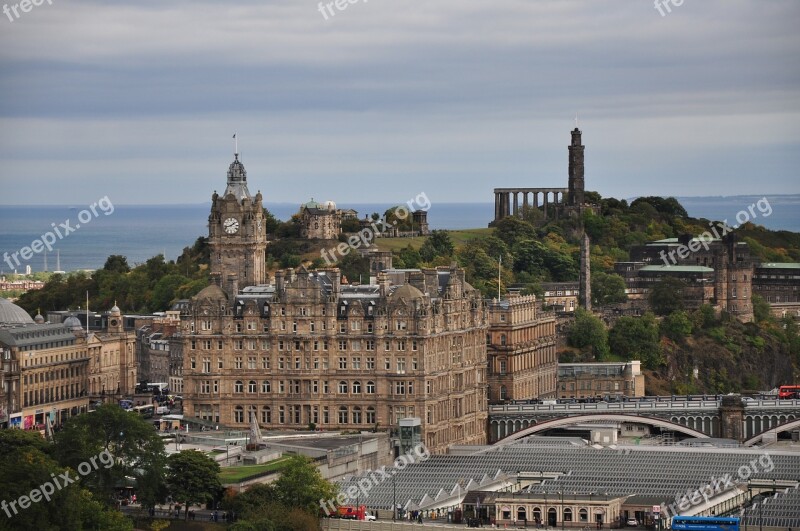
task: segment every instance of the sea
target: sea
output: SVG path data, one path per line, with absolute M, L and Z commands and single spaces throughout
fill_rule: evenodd
M 198 237 L 206 235 L 210 204 L 181 204 L 177 205 L 115 205 L 105 210 L 96 208 L 94 213 L 79 206 L 16 206 L 0 205 L 0 274 L 25 273 L 28 265 L 32 272 L 61 270 L 70 271 L 102 268 L 109 254 L 125 255 L 132 267 L 162 253 L 168 261 L 176 259 L 185 247 L 191 247 Z M 754 222 L 770 229 L 800 232 L 800 194 L 790 195 L 709 197 L 678 197 L 679 201 L 691 216 L 721 221 L 727 219 L 730 225 L 742 211 Z M 465 229 L 486 227 L 493 218 L 494 203 L 435 203 L 429 208 L 428 219 L 431 229 Z M 297 204 L 267 202 L 266 206 L 278 219 L 287 220 L 298 210 Z M 375 212 L 382 213 L 393 205 L 385 204 L 338 204 L 339 208 L 353 208 L 362 216 Z M 22 248 L 42 240 L 54 240 L 49 250 L 42 244 L 41 250 L 24 259 L 19 253 Z

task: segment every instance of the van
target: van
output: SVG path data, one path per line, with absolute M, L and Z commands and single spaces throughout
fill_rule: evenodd
M 170 407 L 168 406 L 158 406 L 156 410 L 156 414 L 160 415 L 169 414 L 170 412 Z

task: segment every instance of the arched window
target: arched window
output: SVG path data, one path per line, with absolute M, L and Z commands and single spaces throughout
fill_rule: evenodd
M 375 383 L 372 381 L 368 381 L 366 384 L 366 393 L 369 394 L 374 394 L 375 392 Z
M 571 508 L 564 508 L 563 513 L 563 521 L 566 522 L 572 522 L 573 513 Z
M 581 508 L 579 511 L 579 521 L 582 522 L 588 522 L 588 512 L 586 508 Z
M 371 406 L 368 406 L 366 412 L 366 423 L 369 424 L 374 424 L 376 423 L 376 419 L 375 408 Z
M 262 383 L 262 393 L 270 393 L 271 391 L 271 385 L 270 381 L 266 380 L 265 379 Z
M 248 392 L 251 393 L 256 393 L 257 391 L 257 385 L 256 381 L 251 380 L 248 384 Z
M 507 345 L 506 344 L 506 336 L 505 334 L 501 334 L 500 339 L 500 344 L 503 346 Z
M 348 385 L 346 381 L 340 381 L 339 384 L 338 389 L 340 394 L 347 394 L 348 392 Z
M 360 394 L 361 392 L 361 386 L 360 381 L 355 381 L 354 383 L 353 381 L 352 393 L 356 394 Z
M 507 396 L 507 389 L 505 385 L 502 385 L 500 388 L 500 398 L 501 400 L 505 400 Z
M 262 424 L 271 424 L 272 422 L 271 410 L 270 406 L 265 406 L 262 408 L 261 415 L 261 420 Z
M 357 406 L 353 408 L 352 419 L 353 424 L 361 424 L 362 422 L 362 411 L 360 407 Z
M 539 507 L 535 507 L 532 512 L 534 522 L 537 524 L 541 523 L 542 517 L 541 509 Z
M 244 410 L 242 406 L 236 406 L 234 409 L 234 422 L 239 423 L 243 423 L 244 421 Z
M 519 506 L 517 509 L 517 518 L 516 516 L 517 521 L 526 521 L 527 519 L 527 515 L 526 510 L 524 506 Z
M 340 406 L 338 413 L 338 420 L 339 424 L 347 424 L 349 415 L 348 412 L 348 408 L 345 406 Z
M 236 393 L 243 393 L 243 382 L 241 381 L 237 381 L 235 382 L 234 391 Z

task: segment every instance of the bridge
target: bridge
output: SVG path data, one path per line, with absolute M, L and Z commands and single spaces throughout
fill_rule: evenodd
M 650 397 L 623 402 L 489 405 L 490 442 L 510 441 L 534 434 L 571 425 L 603 422 L 644 424 L 666 431 L 678 432 L 690 437 L 706 438 L 710 437 L 735 439 L 748 445 L 758 444 L 765 436 L 772 438 L 782 432 L 800 429 L 800 400 L 756 399 L 743 399 L 737 395 L 727 395 L 716 399 L 709 397 L 698 399 L 691 397 Z

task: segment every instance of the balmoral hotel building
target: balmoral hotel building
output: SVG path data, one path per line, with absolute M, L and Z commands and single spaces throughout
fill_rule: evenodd
M 431 452 L 444 452 L 450 444 L 486 444 L 487 406 L 487 311 L 480 293 L 465 282 L 463 270 L 455 267 L 417 270 L 390 270 L 379 273 L 375 284 L 358 286 L 342 285 L 339 269 L 278 271 L 268 284 L 265 269 L 266 238 L 260 193 L 253 197 L 247 189 L 246 173 L 237 155 L 229 170 L 226 191 L 221 195 L 214 194 L 209 226 L 212 284 L 194 297 L 181 313 L 184 360 L 184 414 L 227 426 L 245 428 L 254 415 L 263 429 L 307 429 L 310 424 L 323 429 L 397 428 L 400 418 L 420 417 L 423 440 Z

